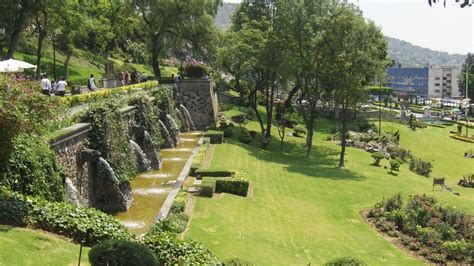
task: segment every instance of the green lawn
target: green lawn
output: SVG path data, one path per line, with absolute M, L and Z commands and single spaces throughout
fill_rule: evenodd
M 474 171 L 471 159 L 464 159 L 462 154 L 468 145 L 446 137 L 448 129 L 430 128 L 413 132 L 400 125 L 393 125 L 394 129 L 400 129 L 402 146 L 412 150 L 414 154 L 425 159 L 434 160 L 434 176 L 447 175 L 449 185 L 461 193 L 460 197 L 441 191 L 432 191 L 432 179 L 423 177 L 410 172 L 407 165 L 402 165 L 398 176 L 392 176 L 382 167 L 371 166 L 372 158 L 364 151 L 352 148 L 347 149 L 346 169 L 337 169 L 338 152 L 340 148 L 333 143 L 321 140 L 334 124 L 323 119 L 317 123 L 318 130 L 314 140 L 315 149 L 311 161 L 304 157 L 303 139 L 289 137 L 282 153 L 274 142 L 269 151 L 263 151 L 253 146 L 243 145 L 233 140 L 216 146 L 211 167 L 233 169 L 247 173 L 253 188 L 253 194 L 249 199 L 226 194 L 214 199 L 198 198 L 186 238 L 201 241 L 221 258 L 237 257 L 255 264 L 321 264 L 335 257 L 354 256 L 371 265 L 419 265 L 423 263 L 406 254 L 386 240 L 361 219 L 359 212 L 385 197 L 401 192 L 405 195 L 423 193 L 434 195 L 441 201 L 474 214 L 474 191 L 459 188 L 455 183 L 461 174 Z M 391 123 L 383 123 L 384 130 L 391 130 Z M 257 123 L 249 123 L 248 128 L 257 129 Z M 381 166 L 388 166 L 386 159 Z
M 80 247 L 54 235 L 29 229 L 0 225 L 0 265 L 77 265 Z M 89 248 L 84 248 L 82 254 L 81 265 L 88 265 L 88 256 Z

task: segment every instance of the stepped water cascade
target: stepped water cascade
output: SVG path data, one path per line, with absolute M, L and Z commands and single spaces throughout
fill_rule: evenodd
M 133 233 L 140 234 L 146 233 L 151 225 L 155 222 L 157 216 L 167 197 L 171 190 L 177 188 L 180 184 L 177 180 L 187 161 L 196 146 L 201 135 L 194 133 L 183 133 L 182 136 L 190 141 L 181 142 L 176 148 L 162 149 L 160 152 L 163 162 L 162 167 L 158 170 L 152 170 L 138 174 L 135 178 L 129 182 L 133 192 L 133 202 L 131 206 L 127 211 L 121 212 L 116 214 L 116 218 Z
M 129 182 L 120 182 L 110 164 L 103 158 L 99 157 L 96 162 L 96 168 L 94 176 L 91 181 L 93 190 L 92 197 L 90 196 L 91 205 L 106 212 L 112 212 L 124 211 L 128 209 L 132 202 L 131 188 Z
M 175 110 L 178 115 L 182 125 L 182 130 L 185 131 L 185 132 L 190 130 L 190 128 L 189 124 L 184 115 L 180 110 L 181 109 L 175 108 Z
M 167 123 L 170 127 L 170 128 L 169 132 L 172 133 L 172 137 L 176 147 L 179 142 L 180 142 L 180 135 L 181 133 L 177 124 L 175 120 L 168 114 L 166 114 L 166 119 L 168 123 Z
M 146 155 L 142 149 L 135 141 L 131 140 L 129 142 L 130 146 L 134 152 L 137 158 L 137 167 L 140 172 L 142 172 L 147 171 L 151 169 L 151 162 L 148 160 Z
M 67 198 L 69 202 L 76 204 L 78 206 L 82 205 L 81 204 L 80 197 L 78 194 L 78 192 L 72 181 L 69 177 L 65 177 L 64 182 L 65 189 Z
M 159 170 L 161 167 L 162 163 L 162 159 L 159 151 L 156 147 L 151 136 L 148 131 L 145 130 L 143 134 L 143 150 L 149 159 L 151 163 L 151 167 L 155 170 Z
M 163 139 L 164 137 L 165 142 L 164 146 L 168 148 L 170 148 L 174 146 L 173 139 L 172 141 L 171 136 L 165 124 L 160 120 L 159 121 L 159 125 L 161 132 Z
M 193 121 L 188 110 L 187 109 L 184 105 L 180 104 L 180 110 L 182 110 L 182 112 L 189 125 L 190 130 L 196 130 L 195 126 L 194 125 Z

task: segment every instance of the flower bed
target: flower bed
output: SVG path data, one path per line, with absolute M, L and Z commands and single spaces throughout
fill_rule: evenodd
M 364 215 L 368 222 L 375 226 L 379 231 L 395 239 L 397 243 L 412 251 L 417 255 L 433 263 L 458 263 L 468 265 L 474 263 L 472 255 L 474 251 L 473 237 L 474 235 L 474 221 L 472 217 L 457 210 L 451 207 L 441 205 L 432 197 L 425 195 L 419 195 L 411 196 L 405 205 L 401 195 L 398 194 L 393 197 L 383 200 L 367 211 Z

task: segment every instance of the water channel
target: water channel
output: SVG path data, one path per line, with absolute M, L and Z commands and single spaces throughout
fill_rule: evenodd
M 193 150 L 197 146 L 201 133 L 199 132 L 189 132 L 181 134 L 180 142 L 175 148 L 163 149 L 160 152 L 163 160 L 161 169 L 148 171 L 140 173 L 130 182 L 133 196 L 133 201 L 131 206 L 128 211 L 116 214 L 115 216 L 122 224 L 128 228 L 131 233 L 140 234 L 146 233 L 155 220 L 170 191 L 178 185 L 177 178 L 185 165 Z

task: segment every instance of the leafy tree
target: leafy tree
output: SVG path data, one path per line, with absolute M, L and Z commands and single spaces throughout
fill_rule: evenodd
M 474 100 L 474 54 L 469 53 L 467 57 L 465 62 L 462 67 L 462 70 L 458 78 L 459 78 L 460 89 L 463 95 L 465 95 L 466 82 L 467 80 L 469 90 L 468 91 L 468 98 L 472 99 L 471 100 L 471 104 Z M 466 76 L 466 71 L 468 74 L 468 76 Z
M 386 63 L 386 42 L 379 28 L 372 22 L 366 23 L 361 12 L 354 5 L 343 2 L 339 4 L 333 4 L 330 6 L 328 28 L 324 43 L 329 46 L 323 51 L 328 52 L 327 58 L 331 58 L 330 63 L 326 69 L 327 73 L 326 77 L 330 77 L 326 84 L 333 88 L 336 101 L 340 106 L 342 130 L 341 131 L 341 150 L 339 163 L 339 167 L 344 167 L 344 158 L 346 145 L 347 131 L 347 112 L 366 97 L 366 91 L 363 87 L 367 85 L 373 77 L 382 72 Z
M 212 16 L 216 15 L 217 7 L 221 4 L 221 0 L 130 0 L 131 7 L 138 12 L 145 31 L 145 36 L 149 43 L 151 48 L 151 62 L 154 72 L 156 78 L 160 77 L 159 61 L 160 57 L 166 54 L 177 41 L 183 41 L 191 44 L 196 48 L 203 47 L 205 42 L 212 38 L 214 28 Z

